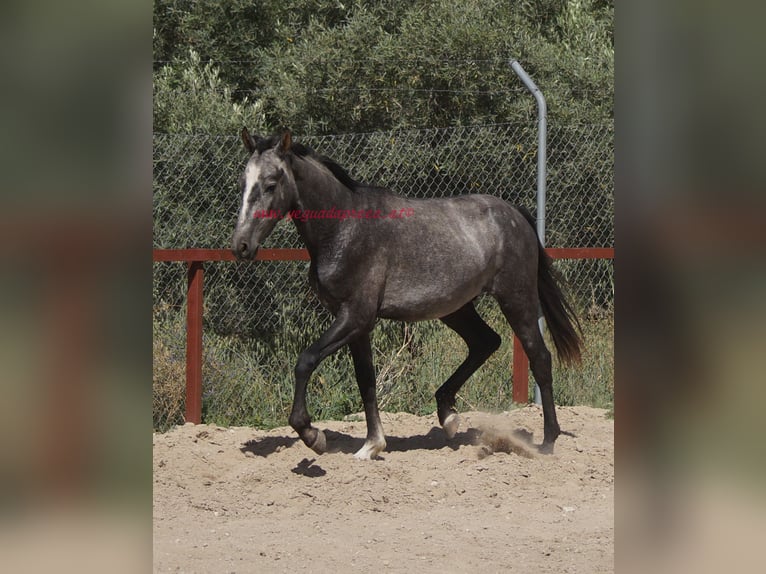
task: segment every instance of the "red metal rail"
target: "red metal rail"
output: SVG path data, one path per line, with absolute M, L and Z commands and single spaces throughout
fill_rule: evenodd
M 185 420 L 197 424 L 201 423 L 202 391 L 202 334 L 204 261 L 236 261 L 231 251 L 222 249 L 153 249 L 153 262 L 188 262 L 187 312 L 186 403 Z M 519 340 L 514 336 L 512 401 L 518 403 L 526 403 L 528 399 L 528 361 Z M 546 252 L 554 259 L 614 259 L 614 248 L 547 248 Z M 260 249 L 255 261 L 308 261 L 310 258 L 307 249 L 289 248 L 276 248 L 272 249 Z

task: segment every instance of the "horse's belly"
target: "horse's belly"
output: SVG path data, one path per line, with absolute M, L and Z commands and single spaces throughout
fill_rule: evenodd
M 473 280 L 460 283 L 435 284 L 425 283 L 411 285 L 406 288 L 387 287 L 378 313 L 378 317 L 406 321 L 419 321 L 440 318 L 454 312 L 479 295 L 484 289 L 483 277 L 477 276 Z

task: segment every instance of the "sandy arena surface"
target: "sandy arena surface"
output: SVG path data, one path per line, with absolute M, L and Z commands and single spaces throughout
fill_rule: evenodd
M 535 447 L 542 439 L 542 411 L 534 405 L 502 414 L 462 413 L 460 432 L 448 442 L 434 415 L 423 417 L 401 413 L 381 413 L 388 445 L 380 460 L 360 461 L 351 456 L 363 444 L 366 431 L 363 415 L 346 420 L 314 423 L 327 431 L 329 453 L 319 456 L 303 445 L 290 427 L 264 431 L 244 427 L 230 428 L 189 424 L 153 437 L 154 477 L 154 571 L 200 573 L 343 572 L 472 573 L 613 573 L 614 523 L 613 423 L 603 410 L 586 407 L 558 407 L 557 412 L 561 428 L 575 436 L 560 435 L 553 455 L 538 455 Z

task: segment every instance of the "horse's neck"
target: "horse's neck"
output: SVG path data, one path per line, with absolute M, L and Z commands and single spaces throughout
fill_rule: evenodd
M 302 159 L 294 166 L 294 173 L 298 195 L 296 203 L 293 207 L 294 211 L 293 220 L 299 233 L 302 237 L 310 252 L 314 251 L 322 245 L 330 245 L 333 238 L 339 235 L 343 221 L 330 215 L 332 209 L 338 210 L 353 209 L 354 199 L 351 191 L 346 188 L 331 174 L 310 160 Z M 316 254 L 311 253 L 312 257 Z
M 302 159 L 295 164 L 294 172 L 298 193 L 296 209 L 303 210 L 328 210 L 334 207 L 341 209 L 348 208 L 353 201 L 352 193 L 347 189 L 325 168 L 321 167 L 312 160 Z

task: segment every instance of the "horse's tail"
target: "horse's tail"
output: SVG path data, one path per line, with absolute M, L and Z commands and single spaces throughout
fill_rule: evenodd
M 581 327 L 574 311 L 562 291 L 560 283 L 564 281 L 559 272 L 553 268 L 552 260 L 545 251 L 538 238 L 539 255 L 538 260 L 538 292 L 543 314 L 545 319 L 560 360 L 565 364 L 579 364 L 584 346 Z M 518 209 L 528 222 L 537 236 L 535 219 L 527 209 L 520 206 Z

